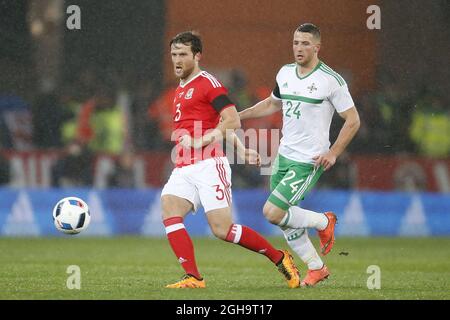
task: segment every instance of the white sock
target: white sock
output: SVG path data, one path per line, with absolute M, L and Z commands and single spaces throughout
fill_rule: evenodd
M 283 232 L 288 244 L 291 248 L 301 259 L 308 267 L 309 270 L 317 270 L 322 268 L 324 264 L 313 245 L 308 236 L 307 229 L 296 229 L 288 228 L 290 229 L 283 230 Z
M 290 207 L 285 216 L 282 220 L 279 225 L 280 227 L 297 229 L 302 228 L 314 228 L 320 231 L 325 229 L 328 224 L 328 218 L 322 213 L 318 213 L 295 206 Z

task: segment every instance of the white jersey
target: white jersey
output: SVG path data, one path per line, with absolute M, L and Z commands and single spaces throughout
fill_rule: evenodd
M 329 135 L 330 127 L 334 111 L 342 112 L 352 108 L 354 104 L 346 83 L 343 78 L 329 67 L 320 61 L 313 71 L 304 77 L 300 77 L 297 72 L 297 63 L 282 66 L 276 77 L 277 86 L 272 93 L 272 97 L 278 100 L 282 100 L 283 124 L 279 152 L 282 156 L 295 161 L 306 163 L 314 163 L 313 157 L 327 152 L 330 146 Z

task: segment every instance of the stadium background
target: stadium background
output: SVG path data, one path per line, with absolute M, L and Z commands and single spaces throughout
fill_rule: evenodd
M 0 236 L 59 236 L 52 226 L 51 209 L 61 196 L 78 195 L 89 203 L 94 216 L 86 235 L 111 236 L 121 234 L 160 236 L 164 234 L 159 215 L 159 190 L 173 167 L 170 161 L 170 104 L 172 91 L 176 83 L 171 70 L 168 41 L 176 33 L 189 29 L 199 30 L 204 40 L 203 68 L 218 76 L 230 89 L 230 95 L 240 109 L 247 107 L 270 94 L 278 67 L 291 61 L 291 33 L 298 24 L 309 21 L 320 26 L 323 34 L 321 58 L 346 78 L 361 116 L 362 126 L 355 139 L 333 169 L 323 177 L 304 205 L 314 210 L 334 209 L 341 218 L 337 231 L 339 235 L 360 236 L 450 236 L 450 131 L 448 62 L 450 10 L 446 1 L 431 1 L 424 10 L 420 1 L 282 1 L 191 1 L 187 4 L 176 0 L 156 1 L 72 1 L 44 0 L 12 1 L 0 0 L 0 41 Z M 233 166 L 234 214 L 237 221 L 245 223 L 266 234 L 281 235 L 262 218 L 261 209 L 267 194 L 267 176 L 261 176 L 256 168 Z M 194 235 L 210 235 L 202 213 L 188 218 L 187 225 Z M 381 30 L 369 30 L 366 25 L 368 5 L 381 7 Z M 66 20 L 72 15 L 65 10 L 74 3 L 81 8 L 81 30 L 68 30 Z M 281 118 L 275 117 L 243 123 L 244 128 L 279 128 Z M 331 134 L 334 140 L 342 122 L 336 116 Z

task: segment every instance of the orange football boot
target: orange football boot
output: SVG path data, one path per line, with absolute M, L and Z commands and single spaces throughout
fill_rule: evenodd
M 324 280 L 328 278 L 330 274 L 326 266 L 324 265 L 321 269 L 315 270 L 308 270 L 306 277 L 302 280 L 301 285 L 302 287 L 309 286 L 313 286 L 317 284 L 319 282 Z
M 289 289 L 290 288 L 296 288 L 300 286 L 300 275 L 298 270 L 295 264 L 294 263 L 292 255 L 286 250 L 281 250 L 283 254 L 284 255 L 282 260 L 277 265 L 278 269 L 284 276 L 288 284 Z
M 324 256 L 328 254 L 331 250 L 334 244 L 335 238 L 334 234 L 335 226 L 337 222 L 337 218 L 335 214 L 332 212 L 326 212 L 325 215 L 326 216 L 328 220 L 328 224 L 326 228 L 322 231 L 318 231 L 318 235 L 320 239 L 320 243 L 321 253 Z
M 204 280 L 202 279 L 200 280 L 193 276 L 189 274 L 185 274 L 181 280 L 175 283 L 167 285 L 166 288 L 205 288 L 206 284 Z

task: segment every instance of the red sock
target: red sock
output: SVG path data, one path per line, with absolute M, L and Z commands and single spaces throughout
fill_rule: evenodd
M 199 279 L 201 279 L 201 275 L 198 271 L 195 260 L 194 249 L 192 241 L 184 226 L 182 217 L 174 217 L 163 220 L 168 240 L 178 260 L 186 273 L 194 276 Z
M 250 250 L 263 254 L 269 258 L 272 262 L 276 263 L 280 262 L 283 257 L 283 253 L 275 248 L 263 237 L 260 234 L 248 227 L 237 224 L 233 224 L 230 229 L 226 238 L 226 241 L 235 243 L 240 245 Z

